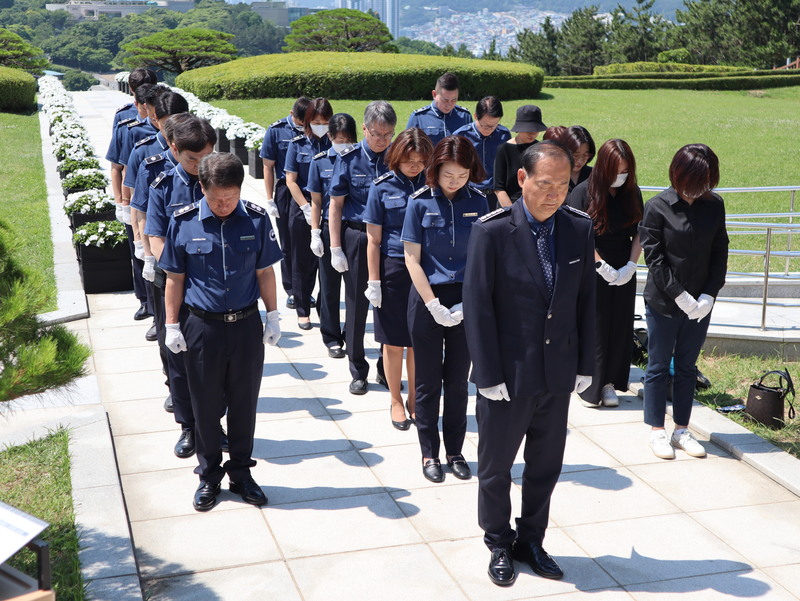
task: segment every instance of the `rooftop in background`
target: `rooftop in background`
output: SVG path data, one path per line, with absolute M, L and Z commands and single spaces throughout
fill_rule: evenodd
M 179 12 L 187 12 L 194 7 L 194 0 L 70 0 L 65 4 L 46 4 L 46 9 L 52 11 L 65 10 L 76 19 L 87 19 L 96 20 L 102 15 L 113 17 L 120 17 L 132 14 L 141 14 L 151 8 L 157 7 Z

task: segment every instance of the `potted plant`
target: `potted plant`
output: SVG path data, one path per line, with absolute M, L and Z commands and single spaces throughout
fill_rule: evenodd
M 76 245 L 84 289 L 85 293 L 98 293 L 131 290 L 133 286 L 131 258 L 125 226 L 117 221 L 98 221 L 85 224 L 76 228 L 73 239 Z
M 99 161 L 96 158 L 92 157 L 91 158 L 81 159 L 76 159 L 68 158 L 58 164 L 57 169 L 62 180 L 68 175 L 82 169 L 99 169 L 100 167 Z
M 90 189 L 104 189 L 108 184 L 108 179 L 102 170 L 98 169 L 80 169 L 64 177 L 62 181 L 62 187 L 66 198 L 69 194 Z
M 264 167 L 262 158 L 260 156 L 260 149 L 263 142 L 263 133 L 261 137 L 248 139 L 248 168 L 250 176 L 256 179 L 264 179 Z
M 79 159 L 88 158 L 94 156 L 94 150 L 91 144 L 88 140 L 81 138 L 73 138 L 71 139 L 64 139 L 60 142 L 54 141 L 54 155 L 58 161 L 62 161 L 68 158 Z
M 260 143 L 263 139 L 265 129 L 258 124 L 239 120 L 239 122 L 228 129 L 226 134 L 231 144 L 231 151 L 246 165 L 250 163 L 249 150 L 258 143 L 260 148 Z
M 90 222 L 98 221 L 115 220 L 115 206 L 113 197 L 102 190 L 93 189 L 80 192 L 69 194 L 64 202 L 64 209 L 70 220 L 71 226 L 75 228 Z
M 205 114 L 214 113 L 209 116 L 203 117 L 208 119 L 211 125 L 216 131 L 217 137 L 217 141 L 215 145 L 216 152 L 231 152 L 230 139 L 227 133 L 229 129 L 242 122 L 240 118 L 232 116 L 222 109 L 218 109 L 214 111 L 206 111 Z M 199 112 L 197 116 L 202 116 Z

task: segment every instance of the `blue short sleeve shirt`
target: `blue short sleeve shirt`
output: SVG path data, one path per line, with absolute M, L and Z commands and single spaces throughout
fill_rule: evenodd
M 276 180 L 285 178 L 285 174 L 284 169 L 286 156 L 290 140 L 302 133 L 294 127 L 291 115 L 274 123 L 273 122 L 267 130 L 259 153 L 261 158 L 276 162 L 274 167 Z
M 170 217 L 178 210 L 194 203 L 203 197 L 200 183 L 196 176 L 190 176 L 179 163 L 177 166 L 165 172 L 154 180 L 149 189 L 149 193 L 145 231 L 145 235 L 162 237 L 166 236 Z
M 363 216 L 363 221 L 369 224 L 381 226 L 381 253 L 388 256 L 402 258 L 404 254 L 403 244 L 401 240 L 401 234 L 409 197 L 417 190 L 424 186 L 425 177 L 423 172 L 412 180 L 401 173 L 392 171 L 375 180 L 369 192 L 367 203 Z
M 314 156 L 331 148 L 331 142 L 327 135 L 322 138 L 310 137 L 306 135 L 302 135 L 296 137 L 291 140 L 286 154 L 286 159 L 284 171 L 297 174 L 297 182 L 301 190 L 307 186 L 309 171 Z
M 136 180 L 138 172 L 145 158 L 168 150 L 168 145 L 162 133 L 160 131 L 154 136 L 149 136 L 140 140 L 136 144 L 131 152 L 130 157 L 127 163 L 127 168 L 123 184 L 130 188 L 135 188 Z
M 487 191 L 492 191 L 494 183 L 493 176 L 495 159 L 498 147 L 511 139 L 511 132 L 505 127 L 500 125 L 488 136 L 483 136 L 477 128 L 475 122 L 471 122 L 454 132 L 455 135 L 460 135 L 469 139 L 472 143 L 487 173 L 487 178 L 477 186 L 482 190 Z
M 344 221 L 362 222 L 364 209 L 366 205 L 370 187 L 373 181 L 388 171 L 384 158 L 385 151 L 381 153 L 374 153 L 369 147 L 365 139 L 362 142 L 342 152 L 336 161 L 331 179 L 330 196 L 346 196 L 342 216 Z
M 328 219 L 329 211 L 330 197 L 329 192 L 331 179 L 336 158 L 339 154 L 332 148 L 326 152 L 313 156 L 309 170 L 308 181 L 306 185 L 306 191 L 313 193 L 317 193 L 322 195 L 322 219 Z
M 472 116 L 466 108 L 457 105 L 448 113 L 442 113 L 436 106 L 434 101 L 430 105 L 416 110 L 410 116 L 407 124 L 407 128 L 417 127 L 423 131 L 430 139 L 434 146 L 445 137 L 454 134 L 459 128 L 472 122 Z
M 171 150 L 167 149 L 161 153 L 145 158 L 137 173 L 133 194 L 131 198 L 131 206 L 140 211 L 146 213 L 148 205 L 150 186 L 160 173 L 167 171 L 177 165 L 177 162 L 172 155 Z

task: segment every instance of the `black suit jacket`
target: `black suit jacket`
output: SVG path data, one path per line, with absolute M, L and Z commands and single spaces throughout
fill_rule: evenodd
M 468 345 L 473 363 L 472 380 L 478 388 L 487 388 L 505 382 L 512 398 L 528 398 L 544 393 L 567 394 L 574 390 L 576 374 L 592 375 L 595 367 L 595 293 L 594 238 L 591 220 L 578 210 L 563 206 L 556 211 L 554 229 L 556 256 L 555 285 L 552 300 L 548 302 L 546 285 L 538 260 L 535 242 L 520 199 L 508 210 L 487 215 L 472 226 L 463 292 L 464 315 Z

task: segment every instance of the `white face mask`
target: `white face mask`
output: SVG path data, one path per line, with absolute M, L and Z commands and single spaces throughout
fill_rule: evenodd
M 299 124 L 293 120 L 292 119 L 292 124 L 295 129 L 302 132 L 303 130 L 303 123 Z
M 328 132 L 328 124 L 311 124 L 310 126 L 312 131 L 317 137 L 321 137 L 325 136 Z
M 627 173 L 621 173 L 616 176 L 616 178 L 610 187 L 613 188 L 618 188 L 620 187 L 626 182 L 628 175 Z
M 332 143 L 332 147 L 335 152 L 339 154 L 341 154 L 344 150 L 350 146 L 352 145 L 348 143 Z

